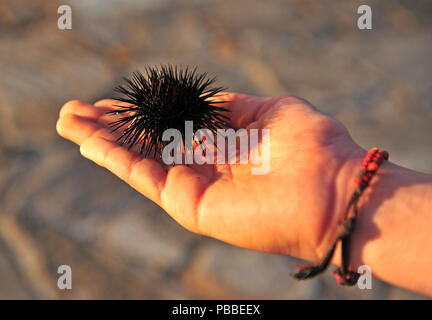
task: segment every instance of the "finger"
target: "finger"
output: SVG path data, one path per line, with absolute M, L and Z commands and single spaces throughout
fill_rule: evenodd
M 113 133 L 112 125 L 117 119 L 111 115 L 105 113 L 107 107 L 101 106 L 96 108 L 92 105 L 76 100 L 72 100 L 63 106 L 60 112 L 60 118 L 57 124 L 57 131 L 61 136 L 74 142 L 80 145 L 83 141 L 91 135 L 97 130 L 105 128 L 98 134 L 111 141 L 118 141 L 128 124 L 129 123 L 125 123 L 116 129 Z M 130 149 L 136 153 L 140 153 L 141 144 L 135 143 Z
M 141 184 L 147 180 L 142 177 L 147 176 L 152 172 L 158 177 L 160 170 L 163 170 L 162 166 L 155 161 L 148 159 L 144 160 L 140 163 L 134 164 L 139 170 L 135 174 L 127 172 L 133 167 L 132 161 L 143 159 L 135 153 L 120 146 L 116 143 L 116 137 L 105 128 L 92 121 L 86 119 L 73 114 L 66 114 L 58 120 L 57 126 L 57 130 L 61 136 L 76 143 L 81 146 L 81 153 L 86 157 L 105 167 L 143 193 L 155 201 L 159 201 L 155 191 L 155 184 L 150 182 L 149 186 Z M 116 149 L 116 151 L 107 156 L 110 149 Z M 149 163 L 144 166 L 145 162 Z
M 110 106 L 100 106 L 96 108 L 92 105 L 87 103 L 76 100 L 73 100 L 68 102 L 61 108 L 60 113 L 60 118 L 71 114 L 96 122 L 105 127 L 109 128 L 114 121 L 118 120 L 118 118 L 111 114 L 106 113 L 113 110 Z M 125 128 L 122 125 L 121 128 Z
M 94 106 L 100 108 L 100 107 L 109 109 L 114 110 L 120 108 L 117 106 L 132 106 L 133 104 L 128 103 L 113 99 L 103 99 L 94 103 Z
M 103 107 L 96 108 L 92 105 L 81 101 L 75 100 L 71 100 L 63 105 L 61 109 L 59 114 L 60 118 L 68 114 L 72 114 L 97 122 L 99 122 L 105 125 L 112 121 L 112 116 L 108 115 L 107 112 L 112 110 L 111 108 Z
M 79 145 L 80 145 L 87 139 L 91 137 L 96 135 L 100 137 L 114 141 L 116 140 L 116 136 L 109 132 L 107 128 L 95 122 L 82 117 L 78 116 L 74 114 L 65 114 L 57 121 L 56 128 L 59 135 Z
M 60 118 L 68 114 L 73 114 L 90 119 L 95 120 L 104 115 L 106 113 L 101 109 L 97 109 L 95 108 L 91 105 L 87 103 L 77 100 L 71 100 L 64 104 L 60 110 L 59 116 Z

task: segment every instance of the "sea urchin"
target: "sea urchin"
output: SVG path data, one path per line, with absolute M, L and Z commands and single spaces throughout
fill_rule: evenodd
M 193 132 L 205 128 L 216 134 L 217 129 L 227 126 L 228 115 L 222 113 L 230 111 L 218 105 L 224 101 L 215 101 L 211 99 L 225 89 L 221 87 L 212 87 L 215 78 L 208 79 L 206 73 L 198 75 L 195 69 L 184 68 L 170 65 L 162 65 L 158 67 L 145 67 L 145 74 L 135 71 L 130 79 L 125 78 L 126 85 L 118 86 L 115 90 L 124 96 L 115 99 L 130 105 L 126 106 L 116 105 L 117 109 L 107 113 L 123 116 L 110 124 L 113 132 L 118 130 L 123 131 L 117 141 L 122 145 L 126 144 L 130 150 L 136 144 L 139 148 L 139 153 L 148 156 L 153 152 L 153 156 L 160 155 L 161 148 L 168 143 L 162 140 L 163 132 L 168 129 L 177 129 L 185 138 L 185 121 L 193 121 Z

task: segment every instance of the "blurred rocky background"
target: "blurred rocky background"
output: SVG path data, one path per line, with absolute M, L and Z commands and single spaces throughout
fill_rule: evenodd
M 149 64 L 168 63 L 199 66 L 199 70 L 217 76 L 220 84 L 234 91 L 266 96 L 288 93 L 304 97 L 325 112 L 342 121 L 349 129 L 355 140 L 365 148 L 379 146 L 389 150 L 395 163 L 432 174 L 432 60 L 432 2 L 427 0 L 385 1 L 217 0 L 91 0 L 56 1 L 34 0 L 0 1 L 0 298 L 61 299 L 106 298 L 159 299 L 189 298 L 340 299 L 391 299 L 424 297 L 374 280 L 372 290 L 338 287 L 330 274 L 305 282 L 296 282 L 289 275 L 295 267 L 293 258 L 256 253 L 192 234 L 179 226 L 160 209 L 107 171 L 80 156 L 79 148 L 56 134 L 55 125 L 61 105 L 72 98 L 91 102 L 113 95 L 112 88 L 133 71 Z M 357 7 L 365 2 L 373 8 L 373 31 L 360 31 L 357 27 Z M 73 290 L 60 291 L 57 287 L 57 267 L 64 264 L 71 265 L 73 273 Z M 57 8 L 64 3 L 72 7 L 73 30 L 60 31 L 57 27 Z

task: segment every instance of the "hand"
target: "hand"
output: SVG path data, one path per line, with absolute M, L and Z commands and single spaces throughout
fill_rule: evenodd
M 138 191 L 158 204 L 179 223 L 190 231 L 209 236 L 242 247 L 264 252 L 290 255 L 311 260 L 322 259 L 336 237 L 338 221 L 351 194 L 350 183 L 360 165 L 358 161 L 352 164 L 352 159 L 360 159 L 365 152 L 353 142 L 344 126 L 339 122 L 320 112 L 305 100 L 291 96 L 282 96 L 271 98 L 261 98 L 232 93 L 227 93 L 217 98 L 222 101 L 231 101 L 222 105 L 230 110 L 230 124 L 234 129 L 245 128 L 270 128 L 270 172 L 265 175 L 251 175 L 252 164 L 221 164 L 201 166 L 197 165 L 188 166 L 182 165 L 166 168 L 161 163 L 141 156 L 116 143 L 118 135 L 110 133 L 108 123 L 114 120 L 113 116 L 106 115 L 106 111 L 115 109 L 116 100 L 102 100 L 93 105 L 77 101 L 70 101 L 62 107 L 56 130 L 61 136 L 78 144 L 83 156 L 106 168 L 125 181 Z

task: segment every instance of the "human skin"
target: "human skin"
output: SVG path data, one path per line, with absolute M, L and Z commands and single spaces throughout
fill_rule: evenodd
M 62 107 L 56 129 L 61 136 L 78 144 L 82 155 L 106 168 L 160 206 L 181 225 L 190 231 L 218 239 L 237 246 L 263 252 L 287 255 L 313 261 L 322 259 L 336 238 L 343 212 L 355 188 L 353 181 L 357 175 L 366 151 L 355 143 L 341 123 L 318 110 L 305 100 L 287 95 L 270 98 L 262 98 L 233 93 L 224 93 L 215 99 L 227 102 L 221 105 L 230 110 L 230 126 L 235 129 L 270 129 L 270 171 L 264 175 L 251 175 L 253 164 L 178 165 L 167 167 L 157 161 L 139 155 L 134 148 L 130 151 L 116 142 L 118 135 L 109 129 L 108 124 L 116 118 L 105 113 L 116 108 L 116 100 L 101 100 L 93 105 L 74 100 L 67 103 Z M 390 283 L 432 296 L 432 281 L 428 274 L 432 260 L 432 253 L 428 251 L 432 244 L 432 176 L 413 171 L 386 161 L 358 203 L 360 213 L 352 239 L 350 264 L 356 270 L 359 265 L 369 265 L 374 276 Z M 340 266 L 340 248 L 337 247 L 332 263 Z

